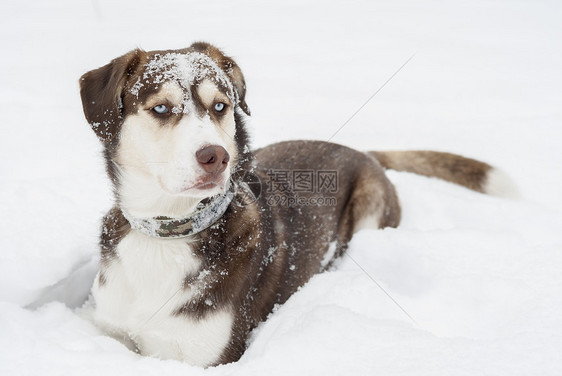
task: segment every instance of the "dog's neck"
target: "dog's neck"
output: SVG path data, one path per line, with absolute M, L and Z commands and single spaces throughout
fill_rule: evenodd
M 120 170 L 115 188 L 116 200 L 118 206 L 133 229 L 150 236 L 160 238 L 178 238 L 193 235 L 212 225 L 224 214 L 236 192 L 237 187 L 236 183 L 229 183 L 226 192 L 209 197 L 196 197 L 172 195 L 164 192 L 154 180 L 143 174 Z
M 123 214 L 133 229 L 151 237 L 160 238 L 167 238 L 171 239 L 192 236 L 206 229 L 214 224 L 225 212 L 235 196 L 237 188 L 235 184 L 231 184 L 229 188 L 225 193 L 200 201 L 198 205 L 187 215 L 180 218 L 171 218 L 166 216 L 142 217 L 135 216 L 125 208 L 121 207 Z

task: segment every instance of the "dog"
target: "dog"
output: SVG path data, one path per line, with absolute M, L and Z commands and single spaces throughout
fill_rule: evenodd
M 195 366 L 207 367 L 237 361 L 245 351 L 250 332 L 271 313 L 275 305 L 282 304 L 315 274 L 327 269 L 344 253 L 353 234 L 363 228 L 397 227 L 400 221 L 401 209 L 395 189 L 385 175 L 386 168 L 437 177 L 483 193 L 491 193 L 497 170 L 485 163 L 452 154 L 427 151 L 362 152 L 344 146 L 318 141 L 285 141 L 252 152 L 245 124 L 250 113 L 246 100 L 246 84 L 241 70 L 234 60 L 212 45 L 198 41 L 185 49 L 147 52 L 137 49 L 83 75 L 79 82 L 85 118 L 103 144 L 107 173 L 114 187 L 115 205 L 103 219 L 100 240 L 100 267 L 92 289 L 95 306 L 92 316 L 95 324 L 142 355 L 181 360 Z

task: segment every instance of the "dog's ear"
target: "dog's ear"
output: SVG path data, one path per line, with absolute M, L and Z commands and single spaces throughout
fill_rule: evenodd
M 83 109 L 86 119 L 100 140 L 104 142 L 108 142 L 116 135 L 122 119 L 121 115 L 123 90 L 125 84 L 128 76 L 132 74 L 139 62 L 142 51 L 137 49 L 111 61 L 110 63 L 104 66 L 86 73 L 79 80 Z
M 244 77 L 240 68 L 233 59 L 225 55 L 217 48 L 205 42 L 198 42 L 191 45 L 190 49 L 195 51 L 204 53 L 217 63 L 221 69 L 225 72 L 232 82 L 238 96 L 240 108 L 248 115 L 251 115 L 250 110 L 245 100 L 246 90 L 246 85 Z
M 223 59 L 221 59 L 221 63 L 219 64 L 221 67 L 227 74 L 230 78 L 238 95 L 240 108 L 249 116 L 251 115 L 250 110 L 245 100 L 246 90 L 246 85 L 244 77 L 241 70 L 234 60 L 230 58 L 223 55 Z

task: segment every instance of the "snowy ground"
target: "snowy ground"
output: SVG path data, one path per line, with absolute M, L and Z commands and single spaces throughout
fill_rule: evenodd
M 562 4 L 558 1 L 380 1 L 278 1 L 272 4 L 258 1 L 227 2 L 65 0 L 49 1 L 1 1 L 0 6 L 2 57 L 0 61 L 0 209 L 0 375 L 228 375 L 232 374 L 305 375 L 478 375 L 562 375 L 562 199 L 559 192 L 562 187 L 562 105 Z M 74 309 L 85 301 L 96 269 L 98 220 L 112 203 L 97 140 L 83 118 L 77 87 L 78 76 L 137 46 L 147 49 L 180 48 L 198 40 L 211 41 L 235 57 L 246 74 L 255 146 L 290 138 L 328 139 L 413 53 L 414 57 L 332 140 L 362 149 L 422 148 L 452 151 L 487 161 L 505 170 L 518 185 L 522 198 L 510 200 L 485 196 L 439 181 L 403 173 L 388 173 L 397 186 L 405 211 L 400 229 L 360 232 L 353 241 L 349 258 L 343 259 L 336 271 L 316 276 L 256 331 L 250 347 L 240 362 L 203 371 L 178 362 L 138 357 L 82 319 Z M 415 319 L 411 321 L 357 265 L 355 261 Z

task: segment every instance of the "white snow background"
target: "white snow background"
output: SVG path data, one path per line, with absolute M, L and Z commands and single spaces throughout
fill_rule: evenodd
M 392 0 L 312 1 L 160 1 L 59 0 L 55 1 L 3 0 L 0 4 L 1 57 L 0 62 L 0 375 L 9 375 L 409 375 L 562 375 L 562 146 L 562 5 L 561 1 L 505 0 L 439 1 Z M 486 196 L 440 181 L 404 173 L 389 172 L 403 204 L 403 224 L 397 229 L 361 232 L 352 240 L 350 255 L 365 271 L 345 257 L 336 270 L 316 276 L 255 331 L 248 350 L 239 362 L 205 370 L 178 362 L 139 357 L 103 334 L 74 310 L 86 300 L 97 266 L 97 239 L 101 216 L 111 205 L 110 189 L 104 171 L 100 144 L 83 117 L 77 82 L 79 76 L 138 46 L 147 50 L 185 47 L 197 40 L 211 41 L 236 59 L 246 76 L 255 147 L 287 139 L 329 139 L 412 55 L 416 54 L 331 141 L 363 149 L 431 149 L 454 152 L 486 161 L 504 170 L 518 186 L 521 198 L 509 199 Z M 374 281 L 393 297 L 415 322 L 399 309 Z

